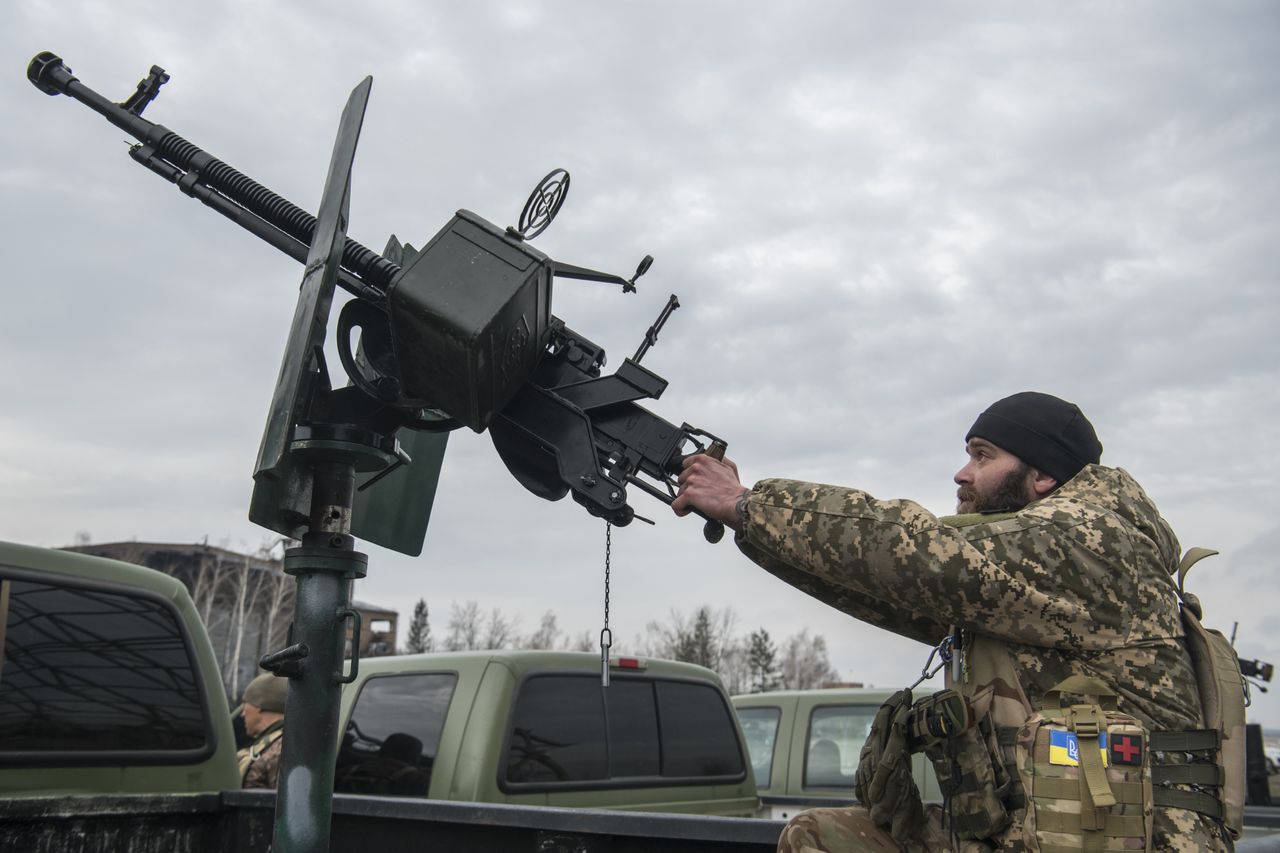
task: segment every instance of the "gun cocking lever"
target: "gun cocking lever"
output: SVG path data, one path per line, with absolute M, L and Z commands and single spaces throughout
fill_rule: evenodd
M 656 321 L 647 331 L 643 342 L 631 360 L 638 364 L 651 347 L 656 343 L 658 334 L 661 330 L 674 310 L 680 307 L 677 296 L 672 294 Z

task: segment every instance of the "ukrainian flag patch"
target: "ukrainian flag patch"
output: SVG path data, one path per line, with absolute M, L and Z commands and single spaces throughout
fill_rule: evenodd
M 1060 730 L 1050 730 L 1049 755 L 1050 764 L 1056 765 L 1079 766 L 1079 742 L 1076 735 L 1072 732 Z M 1103 767 L 1108 765 L 1107 732 L 1103 731 L 1099 733 L 1098 744 L 1101 754 Z

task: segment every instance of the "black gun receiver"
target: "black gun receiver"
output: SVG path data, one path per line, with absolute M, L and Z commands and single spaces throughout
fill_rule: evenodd
M 294 538 L 305 529 L 312 483 L 306 464 L 292 462 L 296 452 L 361 446 L 357 470 L 368 475 L 357 492 L 415 488 L 404 474 L 414 459 L 408 448 L 437 454 L 429 486 L 433 495 L 445 433 L 462 426 L 489 433 L 504 463 L 519 482 L 539 497 L 555 501 L 570 493 L 591 514 L 623 526 L 636 517 L 625 492 L 630 483 L 669 505 L 676 495 L 676 477 L 686 454 L 702 452 L 723 456 L 725 442 L 687 424 L 676 426 L 644 409 L 637 401 L 659 398 L 668 383 L 639 363 L 679 301 L 673 295 L 634 356 L 609 375 L 601 375 L 606 353 L 550 313 L 554 277 L 614 283 L 630 293 L 653 260 L 646 256 L 630 279 L 555 261 L 528 244 L 551 222 L 568 193 L 569 174 L 555 169 L 534 189 L 515 227 L 501 228 L 463 209 L 419 250 L 392 237 L 381 255 L 345 237 L 345 195 L 337 229 L 340 255 L 334 280 L 354 297 L 341 309 L 337 347 L 351 385 L 331 390 L 322 348 L 333 284 L 299 312 L 259 457 L 251 519 Z M 317 234 L 317 219 L 172 131 L 141 117 L 170 75 L 156 65 L 124 102 L 115 104 L 80 82 L 59 57 L 45 51 L 30 61 L 27 78 L 46 95 L 64 94 L 84 104 L 139 141 L 129 149 L 133 159 L 276 248 L 306 264 Z M 419 554 L 426 525 L 425 516 L 393 532 L 363 531 L 358 494 L 352 533 L 398 551 Z M 352 157 L 370 81 L 365 81 L 357 115 L 343 125 Z M 717 542 L 724 528 L 709 520 L 704 534 Z M 414 435 L 440 436 L 434 444 L 415 443 Z

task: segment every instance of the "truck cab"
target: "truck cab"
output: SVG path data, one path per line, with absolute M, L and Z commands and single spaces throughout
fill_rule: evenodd
M 7 796 L 116 792 L 121 793 L 215 791 L 239 786 L 231 722 L 214 655 L 187 591 L 180 582 L 152 570 L 104 558 L 0 542 L 0 794 Z
M 879 708 L 895 691 L 867 688 L 835 688 L 792 691 L 779 691 L 735 696 L 731 699 L 746 738 L 761 800 L 760 816 L 784 820 L 807 808 L 849 805 L 854 802 L 854 779 L 862 748 Z M 913 775 L 925 801 L 942 799 L 935 776 L 924 754 L 912 756 Z
M 335 776 L 335 792 L 523 805 L 601 808 L 750 817 L 757 808 L 755 781 L 743 736 L 718 676 L 702 667 L 676 662 L 617 657 L 611 659 L 609 687 L 602 689 L 600 657 L 589 653 L 533 651 L 485 651 L 407 655 L 361 660 L 356 681 L 344 689 L 340 718 L 342 735 Z

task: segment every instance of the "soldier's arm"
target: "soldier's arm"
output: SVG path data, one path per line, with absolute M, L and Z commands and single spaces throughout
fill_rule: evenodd
M 745 537 L 739 536 L 737 542 L 739 549 L 754 562 L 782 580 L 813 597 L 860 620 L 932 646 L 936 644 L 949 632 L 949 624 L 940 622 L 930 614 L 913 611 L 907 602 L 894 602 L 863 594 L 778 558 L 752 544 Z
M 948 526 L 914 502 L 877 500 L 859 490 L 787 480 L 765 480 L 755 485 L 746 502 L 747 522 L 738 542 L 743 551 L 768 570 L 854 616 L 924 642 L 935 643 L 948 624 L 968 627 L 1014 642 L 1043 646 L 1111 647 L 1125 634 L 1123 607 L 1107 594 L 1110 564 L 1045 520 L 1020 517 L 958 530 Z

